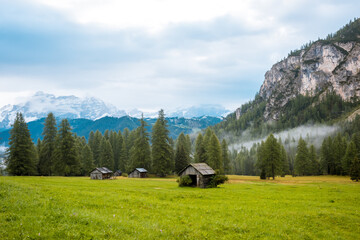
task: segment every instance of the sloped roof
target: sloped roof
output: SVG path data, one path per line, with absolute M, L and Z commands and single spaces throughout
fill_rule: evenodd
M 104 174 L 110 173 L 114 173 L 112 171 L 105 167 L 100 167 L 102 168 L 96 168 L 91 171 L 92 172 L 95 170 L 97 170 Z
M 209 166 L 205 163 L 192 163 L 190 164 L 182 170 L 179 173 L 179 175 L 186 169 L 190 166 L 191 166 L 197 170 L 201 175 L 214 175 L 215 173 L 215 171 Z
M 142 173 L 144 173 L 148 172 L 146 169 L 142 168 L 136 168 L 136 170 Z

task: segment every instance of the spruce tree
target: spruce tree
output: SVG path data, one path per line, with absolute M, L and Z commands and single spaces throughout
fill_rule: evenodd
M 94 138 L 90 147 L 93 153 L 94 162 L 95 166 L 100 167 L 101 167 L 100 151 L 100 147 L 103 137 L 100 131 L 98 129 L 94 134 Z
M 195 156 L 194 161 L 197 163 L 201 163 L 206 162 L 206 153 L 203 141 L 203 137 L 201 133 L 201 131 L 196 138 L 195 147 Z
M 10 130 L 9 147 L 6 153 L 6 160 L 7 170 L 9 174 L 14 175 L 37 175 L 36 158 L 34 154 L 34 145 L 31 139 L 30 133 L 27 125 L 23 117 L 22 113 L 17 113 L 13 126 L 14 127 Z
M 171 146 L 168 134 L 169 134 L 169 130 L 167 128 L 167 121 L 165 120 L 164 111 L 161 109 L 159 112 L 159 116 L 152 129 L 152 154 L 153 166 L 152 171 L 156 174 L 162 177 L 166 176 L 168 174 L 172 172 L 173 166 L 173 150 Z
M 224 173 L 226 174 L 230 174 L 231 168 L 230 163 L 229 152 L 227 143 L 225 139 L 223 139 L 222 142 L 221 146 L 222 148 L 222 154 Z
M 137 138 L 136 139 L 130 151 L 130 155 L 131 167 L 132 169 L 139 168 L 144 168 L 150 171 L 151 163 L 151 151 L 149 141 L 149 135 L 146 129 L 147 123 L 145 122 L 143 116 L 140 121 L 141 125 L 137 128 L 136 133 Z
M 214 169 L 216 171 L 221 174 L 225 173 L 224 172 L 222 156 L 222 151 L 220 143 L 216 135 L 213 133 L 208 144 L 207 157 L 208 165 Z
M 282 167 L 282 177 L 283 177 L 287 174 L 289 173 L 289 164 L 288 157 L 286 151 L 284 147 L 281 143 L 282 142 L 279 142 L 280 148 Z
M 316 152 L 315 146 L 313 145 L 311 145 L 309 149 L 309 174 L 312 175 L 318 175 L 319 173 L 319 165 L 318 158 Z
M 356 154 L 352 162 L 350 169 L 350 179 L 357 182 L 360 180 L 360 162 Z
M 92 151 L 91 150 L 88 144 L 87 144 L 82 148 L 81 157 L 81 169 L 82 175 L 87 176 L 89 175 L 90 171 L 91 171 L 95 168 Z
M 63 119 L 60 124 L 56 140 L 55 157 L 55 168 L 54 170 L 55 174 L 62 176 L 73 176 L 80 175 L 81 167 L 79 158 L 79 154 L 77 151 L 76 141 L 71 131 L 71 127 L 67 119 Z
M 100 159 L 101 167 L 105 167 L 109 169 L 114 171 L 114 157 L 111 145 L 109 141 L 104 137 L 101 142 L 100 147 Z
M 187 166 L 190 162 L 190 155 L 187 148 L 188 148 L 188 143 L 185 136 L 182 131 L 177 140 L 175 154 L 175 172 L 177 173 Z
M 206 153 L 204 156 L 203 154 L 203 159 L 201 159 L 201 161 L 208 164 L 209 165 L 210 165 L 209 163 L 208 156 L 210 155 L 206 154 L 208 153 L 208 149 L 212 135 L 214 134 L 210 127 L 208 127 L 205 132 L 203 139 L 202 144 Z
M 353 140 L 348 144 L 345 155 L 342 162 L 342 167 L 344 175 L 349 175 L 350 173 L 351 166 L 353 161 L 357 155 L 357 152 L 356 145 Z
M 186 144 L 186 149 L 187 153 L 189 156 L 189 161 L 191 161 L 192 149 L 192 144 L 190 136 L 188 134 L 185 136 Z
M 271 176 L 274 180 L 276 175 L 281 175 L 282 171 L 282 164 L 280 156 L 281 156 L 280 149 L 280 147 L 276 139 L 273 135 L 274 134 L 270 134 L 266 140 L 264 144 L 264 157 L 263 161 L 266 177 L 270 178 Z
M 300 137 L 297 148 L 297 151 L 295 159 L 294 168 L 296 175 L 305 176 L 303 175 L 308 175 L 309 170 L 308 172 L 309 163 L 308 158 L 309 160 L 309 153 L 306 144 L 305 140 L 304 140 Z
M 45 121 L 43 132 L 42 131 L 43 138 L 41 151 L 39 155 L 39 162 L 38 166 L 39 172 L 40 175 L 49 176 L 51 176 L 53 171 L 55 159 L 54 150 L 55 152 L 55 145 L 56 137 L 57 133 L 56 120 L 53 114 L 49 113 L 46 118 Z

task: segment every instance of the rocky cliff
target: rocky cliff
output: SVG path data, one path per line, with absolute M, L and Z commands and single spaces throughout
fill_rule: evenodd
M 303 49 L 290 54 L 287 58 L 275 64 L 265 75 L 265 79 L 260 89 L 260 96 L 264 98 L 267 102 L 266 109 L 264 114 L 265 120 L 274 120 L 278 119 L 281 113 L 281 108 L 285 106 L 290 100 L 300 94 L 312 96 L 319 94 L 325 91 L 333 91 L 340 96 L 344 100 L 349 101 L 355 97 L 360 97 L 360 38 L 359 34 L 360 28 L 360 20 L 358 19 L 338 31 L 335 35 L 326 40 L 319 40 Z

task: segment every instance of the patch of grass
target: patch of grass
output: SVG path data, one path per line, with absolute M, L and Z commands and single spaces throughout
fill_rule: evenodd
M 260 181 L 258 177 L 238 176 L 229 176 L 230 183 L 214 189 L 180 188 L 174 179 L 130 179 L 122 177 L 115 180 L 92 180 L 82 177 L 0 177 L 0 239 L 182 239 L 343 239 L 358 239 L 360 235 L 360 184 L 354 183 L 345 177 L 322 176 L 318 177 L 287 177 L 274 180 Z

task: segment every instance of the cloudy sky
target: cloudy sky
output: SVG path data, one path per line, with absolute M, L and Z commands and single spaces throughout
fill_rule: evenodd
M 122 109 L 138 108 L 145 110 L 169 109 L 202 104 L 220 104 L 230 109 L 234 109 L 253 97 L 260 87 L 265 73 L 272 65 L 286 56 L 289 51 L 297 48 L 310 40 L 315 40 L 335 31 L 355 17 L 359 17 L 360 1 L 288 0 L 130 0 L 0 0 L 0 107 L 41 91 L 58 95 L 95 96 Z

